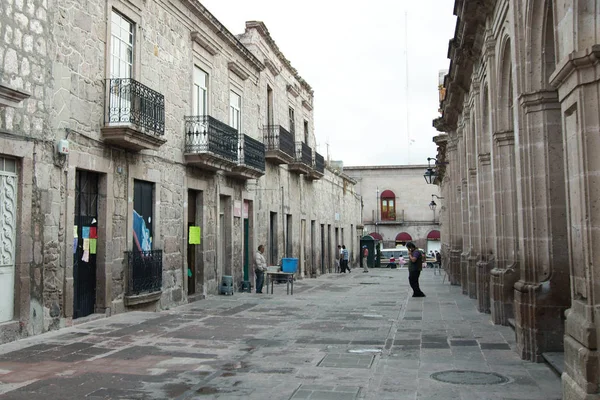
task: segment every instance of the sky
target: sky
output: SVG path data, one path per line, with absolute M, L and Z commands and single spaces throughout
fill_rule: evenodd
M 456 21 L 451 0 L 373 0 L 359 3 L 339 0 L 304 0 L 300 2 L 276 0 L 199 0 L 233 34 L 244 33 L 245 21 L 256 20 L 264 22 L 274 40 L 285 56 L 314 90 L 314 125 L 318 153 L 333 160 L 341 160 L 345 166 L 427 164 L 427 157 L 436 157 L 436 147 L 431 139 L 438 134 L 431 121 L 439 116 L 438 72 L 449 67 L 447 56 L 448 42 L 453 37 Z

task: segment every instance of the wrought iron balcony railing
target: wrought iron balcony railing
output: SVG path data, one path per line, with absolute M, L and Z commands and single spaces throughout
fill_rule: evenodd
M 296 162 L 299 162 L 309 167 L 312 167 L 312 149 L 306 143 L 302 142 L 296 142 L 296 157 L 295 155 Z
M 239 165 L 243 165 L 254 168 L 263 172 L 265 171 L 265 147 L 263 143 L 245 134 L 240 134 L 239 140 L 240 144 Z
M 314 163 L 313 166 L 314 170 L 324 175 L 325 165 L 324 157 L 315 151 Z
M 128 276 L 127 295 L 136 295 L 144 293 L 150 293 L 160 291 L 162 287 L 162 250 L 153 250 L 149 251 L 134 251 L 126 252 L 128 256 L 128 263 L 129 267 Z
M 107 79 L 108 88 L 107 99 L 108 105 L 105 117 L 105 125 L 128 123 L 138 127 L 146 133 L 150 133 L 157 136 L 164 136 L 165 124 L 165 115 L 164 96 L 131 78 Z
M 291 157 L 292 159 L 295 158 L 294 137 L 292 134 L 279 125 L 267 125 L 264 129 L 264 143 L 267 151 L 281 151 Z
M 185 116 L 185 130 L 186 134 L 185 149 L 185 153 L 211 153 L 233 162 L 237 163 L 238 134 L 237 130 L 208 115 L 200 116 Z

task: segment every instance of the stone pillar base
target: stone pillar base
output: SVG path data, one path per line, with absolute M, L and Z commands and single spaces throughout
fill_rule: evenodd
M 460 271 L 461 280 L 460 285 L 461 283 L 462 294 L 467 295 L 468 295 L 468 261 L 469 253 L 467 252 L 463 252 L 460 256 L 460 267 L 461 273 Z
M 578 385 L 576 381 L 571 378 L 567 373 L 563 373 L 561 378 L 562 380 L 563 393 L 562 400 L 600 400 L 600 394 L 595 394 L 587 393 Z
M 476 273 L 478 308 L 478 312 L 490 313 L 490 271 L 491 267 L 490 263 L 485 261 L 481 261 L 476 264 Z
M 591 348 L 597 347 L 597 329 L 594 322 L 596 313 L 595 307 L 585 303 L 586 300 L 574 300 L 570 309 L 565 312 L 566 316 L 564 344 L 565 358 L 565 369 L 562 376 L 563 382 L 563 399 L 599 399 L 600 379 L 599 367 L 600 355 L 599 351 Z
M 512 268 L 493 268 L 490 272 L 490 308 L 493 324 L 509 326 L 509 319 L 514 318 L 514 285 L 517 281 L 519 277 L 518 271 Z
M 567 307 L 561 304 L 558 293 L 552 293 L 559 290 L 552 290 L 549 281 L 535 284 L 518 281 L 515 285 L 514 299 L 515 319 L 515 327 L 517 342 L 517 351 L 523 359 L 542 363 L 542 352 L 561 352 L 564 348 L 564 313 Z
M 477 299 L 477 261 L 478 257 L 475 255 L 471 255 L 468 259 L 468 294 L 471 299 Z
M 451 285 L 461 285 L 461 250 L 450 250 L 450 261 L 449 276 L 449 280 Z

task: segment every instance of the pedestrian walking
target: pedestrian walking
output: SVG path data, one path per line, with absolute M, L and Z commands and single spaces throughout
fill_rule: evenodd
M 347 250 L 345 245 L 342 245 L 342 258 L 341 262 L 342 264 L 342 268 L 344 271 L 345 273 L 346 269 L 350 274 L 351 270 L 349 266 L 349 251 Z
M 436 250 L 435 252 L 435 256 L 438 267 L 439 268 L 441 268 L 442 258 L 441 254 L 440 252 Z
M 363 269 L 363 273 L 368 273 L 369 271 L 367 264 L 367 261 L 369 253 L 368 249 L 366 245 L 363 245 L 362 252 Z
M 267 263 L 265 257 L 263 256 L 264 250 L 264 246 L 259 244 L 254 260 L 255 265 L 256 285 L 256 293 L 262 294 L 262 290 L 264 282 L 264 275 L 267 270 Z
M 422 252 L 418 250 L 413 242 L 409 242 L 405 245 L 409 251 L 409 261 L 408 265 L 409 275 L 409 283 L 413 291 L 413 297 L 426 297 L 424 293 L 421 290 L 419 284 L 419 279 L 422 268 L 422 262 L 423 256 Z

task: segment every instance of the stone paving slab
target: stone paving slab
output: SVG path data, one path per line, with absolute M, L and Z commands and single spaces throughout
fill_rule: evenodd
M 412 298 L 406 270 L 371 269 L 369 274 L 330 275 L 297 281 L 293 297 L 276 290 L 274 295 L 238 293 L 234 296 L 215 296 L 159 313 L 133 312 L 96 320 L 0 346 L 0 399 L 75 399 L 79 400 L 112 399 L 233 399 L 377 399 L 441 400 L 445 399 L 534 400 L 554 400 L 562 398 L 560 379 L 545 365 L 521 361 L 515 351 L 514 333 L 510 327 L 492 325 L 489 315 L 476 312 L 476 301 L 462 295 L 460 288 L 441 283 L 443 278 L 426 269 L 420 279 L 427 298 Z M 431 374 L 472 370 L 474 375 L 493 372 L 507 378 L 505 383 L 480 385 L 439 382 Z

